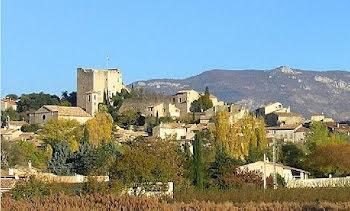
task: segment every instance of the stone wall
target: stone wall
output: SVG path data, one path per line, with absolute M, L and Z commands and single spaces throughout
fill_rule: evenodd
M 289 188 L 310 188 L 329 187 L 350 187 L 350 177 L 343 177 L 341 178 L 323 178 L 298 180 L 291 180 L 287 181 L 286 187 Z

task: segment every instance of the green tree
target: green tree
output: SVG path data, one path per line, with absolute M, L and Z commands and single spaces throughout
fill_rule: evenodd
M 18 98 L 19 97 L 15 94 L 8 94 L 8 96 L 7 94 L 5 98 L 8 99 L 15 100 L 15 102 Z
M 209 88 L 210 87 L 206 86 L 205 91 L 205 95 L 208 96 L 210 95 Z
M 73 159 L 72 163 L 73 165 L 72 170 L 75 173 L 83 175 L 89 175 L 95 166 L 96 160 L 96 150 L 93 146 L 88 143 L 90 142 L 85 142 L 79 146 L 79 150 L 74 153 L 74 155 L 72 155 Z
M 7 116 L 8 118 L 9 116 L 10 120 L 15 121 L 20 120 L 20 116 L 18 112 L 12 109 L 8 109 L 4 111 L 1 111 L 1 121 L 3 124 L 6 122 Z
M 21 149 L 18 143 L 11 142 L 6 140 L 1 140 L 1 167 L 4 168 L 8 168 L 12 167 L 16 165 L 20 165 L 23 166 L 27 164 L 28 160 L 27 160 L 25 155 Z
M 61 97 L 61 105 L 64 101 L 64 105 L 69 106 L 77 106 L 77 93 L 74 91 L 73 91 L 69 93 L 67 92 L 69 91 L 63 91 Z
M 50 193 L 50 186 L 46 183 L 42 182 L 38 180 L 33 176 L 31 176 L 28 181 L 22 181 L 16 184 L 15 188 L 11 189 L 10 193 L 11 193 L 12 198 L 16 200 L 26 199 L 30 199 L 34 197 L 38 197 L 51 194 Z
M 138 112 L 132 109 L 129 109 L 124 111 L 118 116 L 117 123 L 119 126 L 124 128 L 129 129 L 131 125 L 140 125 L 138 124 L 141 117 L 141 114 Z
M 321 122 L 315 122 L 311 124 L 310 131 L 307 133 L 306 138 L 308 146 L 308 147 L 311 152 L 315 150 L 316 147 L 320 145 L 331 144 L 346 144 L 348 140 L 346 136 L 338 133 L 336 132 L 330 132 L 327 127 L 325 123 Z
M 202 136 L 200 132 L 196 133 L 193 151 L 194 170 L 195 174 L 195 179 L 194 181 L 195 185 L 198 189 L 202 189 L 203 187 L 204 174 L 203 163 L 203 154 Z
M 21 141 L 20 143 L 19 141 L 19 148 L 21 149 L 21 153 L 23 153 L 25 158 L 26 158 L 26 161 L 31 161 L 33 166 L 40 169 L 46 169 L 48 162 L 49 156 L 46 152 L 45 149 L 41 149 L 34 145 L 33 143 L 25 141 Z
M 34 132 L 38 131 L 39 127 L 40 129 L 39 125 L 35 124 L 26 124 L 22 126 L 21 129 L 22 132 Z
M 294 144 L 290 143 L 288 144 L 282 145 L 282 151 L 281 162 L 285 165 L 291 166 L 297 168 L 304 168 L 304 162 L 306 158 L 306 153 L 301 144 Z
M 64 142 L 60 142 L 62 143 L 56 144 L 53 148 L 53 155 L 48 164 L 47 170 L 52 173 L 56 174 L 57 175 L 70 175 L 74 173 L 74 158 L 73 153 L 70 148 L 68 144 Z
M 44 105 L 59 105 L 60 101 L 60 99 L 58 96 L 54 95 L 46 94 L 42 92 L 39 93 L 23 94 L 22 94 L 19 101 L 17 103 L 18 108 L 16 109 L 20 112 L 34 111 L 38 109 Z

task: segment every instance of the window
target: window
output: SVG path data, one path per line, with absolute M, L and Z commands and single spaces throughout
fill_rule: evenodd
M 180 102 L 181 104 L 182 100 L 181 97 L 180 99 L 179 97 L 178 102 Z
M 88 100 L 90 103 L 91 99 L 91 96 L 89 94 L 88 96 Z
M 42 115 L 42 119 L 45 120 L 46 119 L 46 115 Z
M 96 95 L 94 95 L 94 100 L 96 100 Z
M 153 111 L 153 107 L 149 107 L 148 109 L 149 111 Z
M 175 99 L 174 97 L 173 100 L 174 104 L 176 100 Z

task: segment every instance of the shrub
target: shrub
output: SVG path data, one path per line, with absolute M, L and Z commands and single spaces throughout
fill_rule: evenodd
M 35 132 L 40 128 L 38 124 L 26 124 L 22 126 L 21 129 L 22 132 Z
M 11 190 L 12 197 L 17 200 L 28 198 L 38 197 L 50 194 L 50 189 L 48 184 L 44 182 L 40 181 L 36 179 L 32 176 L 28 181 L 24 181 L 17 184 L 15 188 Z

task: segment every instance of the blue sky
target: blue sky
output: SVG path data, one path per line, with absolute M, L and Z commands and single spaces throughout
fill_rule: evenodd
M 76 67 L 106 68 L 106 55 L 110 56 L 110 67 L 116 67 L 122 70 L 125 83 L 155 78 L 185 78 L 213 68 L 232 69 L 269 69 L 284 65 L 294 68 L 321 70 L 337 69 L 350 70 L 350 1 L 295 0 L 291 1 L 272 0 L 240 1 L 226 0 L 211 1 L 165 0 L 154 1 L 80 0 L 2 0 L 1 22 L 2 35 L 1 46 L 2 72 L 1 87 L 3 96 L 9 93 L 17 94 L 44 91 L 50 93 L 60 94 L 64 90 L 72 91 L 76 89 Z

